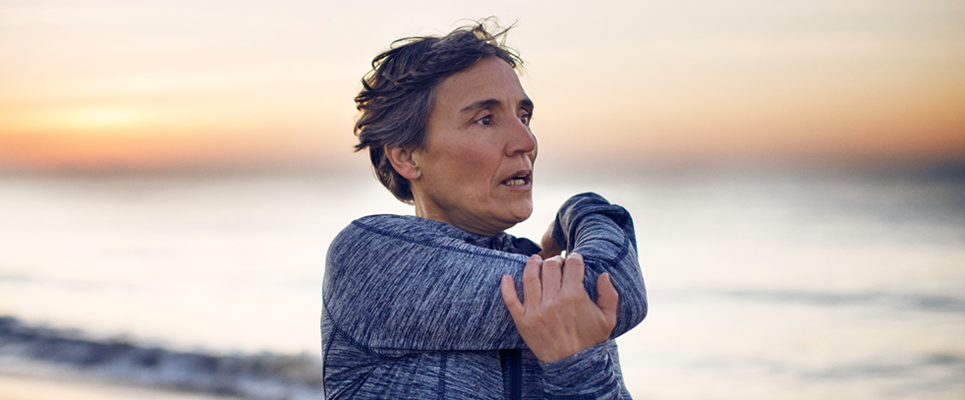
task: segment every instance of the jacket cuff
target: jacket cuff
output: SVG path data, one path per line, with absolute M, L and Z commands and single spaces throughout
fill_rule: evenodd
M 620 390 L 619 381 L 611 357 L 612 340 L 608 340 L 587 348 L 562 360 L 550 363 L 539 363 L 543 370 L 544 390 L 554 398 L 593 398 L 593 394 L 605 393 Z

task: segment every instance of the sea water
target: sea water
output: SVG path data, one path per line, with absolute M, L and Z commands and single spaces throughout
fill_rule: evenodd
M 956 176 L 823 173 L 744 173 L 639 173 L 549 177 L 535 182 L 533 217 L 509 232 L 539 240 L 562 201 L 572 194 L 592 190 L 629 209 L 635 221 L 639 255 L 650 299 L 650 314 L 642 324 L 618 340 L 626 385 L 638 399 L 965 399 L 965 181 Z M 411 208 L 396 201 L 366 173 L 328 174 L 141 176 L 0 176 L 0 313 L 30 326 L 76 329 L 94 343 L 132 343 L 174 354 L 293 354 L 318 359 L 320 290 L 328 242 L 353 219 L 375 213 L 412 213 Z M 134 373 L 123 379 L 146 381 Z

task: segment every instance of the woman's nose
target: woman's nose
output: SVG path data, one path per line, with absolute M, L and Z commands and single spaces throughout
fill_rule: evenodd
M 510 124 L 508 136 L 509 138 L 506 148 L 507 155 L 511 156 L 520 153 L 528 153 L 533 152 L 536 148 L 536 138 L 531 131 L 528 126 L 518 119 L 515 119 L 515 123 Z

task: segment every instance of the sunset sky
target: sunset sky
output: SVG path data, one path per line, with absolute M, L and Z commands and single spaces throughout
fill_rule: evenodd
M 526 61 L 522 84 L 536 104 L 533 128 L 540 141 L 542 161 L 561 164 L 577 157 L 598 164 L 614 160 L 681 164 L 747 161 L 815 163 L 880 163 L 965 161 L 965 2 L 958 0 L 861 1 L 857 0 L 549 2 L 258 1 L 0 0 L 0 168 L 18 171 L 231 168 L 316 168 L 358 162 L 351 152 L 355 94 L 373 56 L 402 36 L 445 33 L 465 19 L 495 15 L 504 26 L 516 22 L 508 41 Z

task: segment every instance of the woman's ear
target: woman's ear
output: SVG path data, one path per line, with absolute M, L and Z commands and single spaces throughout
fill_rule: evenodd
M 416 150 L 399 147 L 391 147 L 388 145 L 384 145 L 384 151 L 389 161 L 395 170 L 403 177 L 409 180 L 414 180 L 420 177 L 421 173 L 415 160 L 412 153 Z

